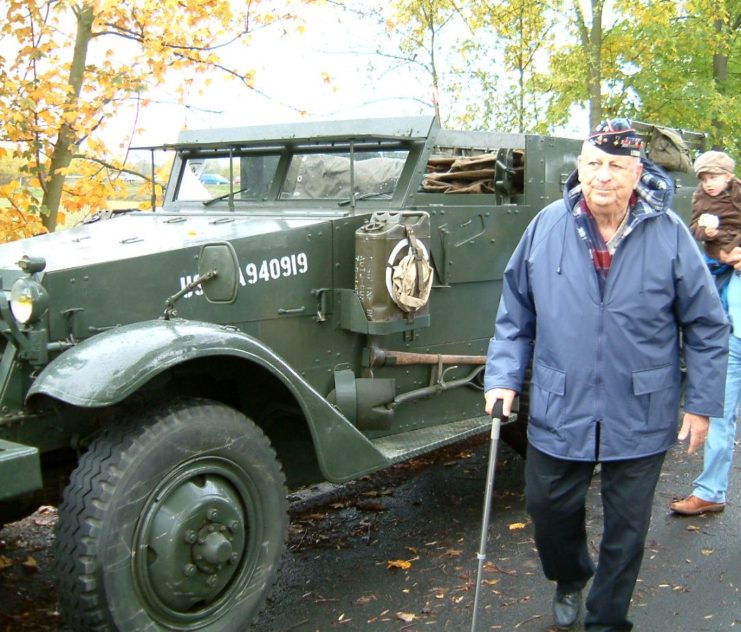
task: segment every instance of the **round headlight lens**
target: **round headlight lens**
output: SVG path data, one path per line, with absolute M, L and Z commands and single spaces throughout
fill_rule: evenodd
M 35 280 L 28 278 L 18 279 L 12 286 L 10 296 L 10 309 L 15 319 L 22 324 L 26 324 L 34 322 L 46 311 L 47 303 L 47 294 L 45 289 Z

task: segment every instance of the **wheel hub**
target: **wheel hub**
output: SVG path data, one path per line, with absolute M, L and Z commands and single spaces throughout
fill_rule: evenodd
M 162 607 L 176 613 L 192 613 L 208 606 L 218 598 L 238 571 L 245 549 L 248 533 L 244 512 L 237 492 L 227 478 L 214 473 L 201 474 L 174 481 L 154 499 L 147 516 L 148 524 L 142 534 L 140 549 L 146 549 L 147 566 L 144 570 L 144 584 L 153 591 Z

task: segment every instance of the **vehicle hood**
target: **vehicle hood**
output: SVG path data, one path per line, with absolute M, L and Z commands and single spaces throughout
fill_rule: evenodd
M 171 251 L 217 241 L 228 241 L 293 229 L 327 221 L 327 216 L 297 217 L 233 214 L 197 214 L 136 212 L 86 224 L 49 234 L 0 245 L 0 269 L 18 270 L 17 262 L 24 256 L 45 258 L 47 272 L 68 269 L 110 261 L 129 259 L 166 251 Z

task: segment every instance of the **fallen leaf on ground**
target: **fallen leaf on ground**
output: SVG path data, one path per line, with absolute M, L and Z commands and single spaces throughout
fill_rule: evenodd
M 396 615 L 399 619 L 405 622 L 412 622 L 416 620 L 417 618 L 415 614 L 411 613 L 397 612 Z
M 511 523 L 509 526 L 509 530 L 518 530 L 523 529 L 527 526 L 526 523 L 517 522 L 515 523 Z
M 387 560 L 387 568 L 392 569 L 396 568 L 405 570 L 411 568 L 411 562 L 404 560 Z
M 38 565 L 36 561 L 33 557 L 29 556 L 22 562 L 22 566 L 23 566 L 29 569 L 36 570 L 38 569 Z

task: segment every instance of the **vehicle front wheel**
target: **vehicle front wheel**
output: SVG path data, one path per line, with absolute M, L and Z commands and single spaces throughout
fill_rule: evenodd
M 256 617 L 275 579 L 287 536 L 287 503 L 284 475 L 267 438 L 255 424 L 236 410 L 212 401 L 188 399 L 133 417 L 107 429 L 95 439 L 72 475 L 60 508 L 55 549 L 59 574 L 60 611 L 73 629 L 127 632 L 174 630 L 226 631 L 243 629 Z

